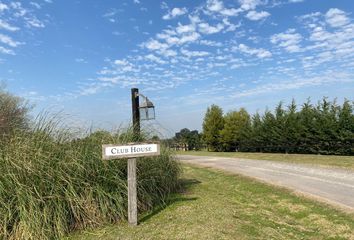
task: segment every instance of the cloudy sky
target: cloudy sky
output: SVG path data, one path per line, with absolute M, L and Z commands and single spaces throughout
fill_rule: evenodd
M 207 106 L 217 104 L 227 111 L 244 107 L 251 113 L 263 112 L 267 106 L 271 109 L 281 100 L 288 104 L 294 97 L 300 105 L 309 97 L 315 102 L 325 96 L 343 101 L 344 97 L 354 100 L 354 5 L 352 0 L 194 0 L 159 1 L 155 0 L 84 0 L 27 0 L 20 1 L 0 0 L 0 81 L 5 82 L 8 90 L 29 100 L 36 105 L 35 113 L 44 109 L 52 111 L 63 111 L 81 123 L 106 128 L 128 123 L 131 119 L 130 88 L 137 87 L 155 103 L 157 119 L 151 123 L 164 135 L 169 135 L 182 128 L 199 129 Z

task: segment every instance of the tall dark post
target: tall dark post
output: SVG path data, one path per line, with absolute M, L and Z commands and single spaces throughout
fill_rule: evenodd
M 138 95 L 139 91 L 137 88 L 133 88 L 131 89 L 132 105 L 132 113 L 133 129 L 134 137 L 137 141 L 140 137 L 140 121 L 139 102 L 139 97 Z

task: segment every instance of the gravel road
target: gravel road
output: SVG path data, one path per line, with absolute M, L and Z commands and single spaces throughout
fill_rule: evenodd
M 334 168 L 329 168 L 300 164 L 286 163 L 261 160 L 254 160 L 234 158 L 198 156 L 182 155 L 177 156 L 183 162 L 220 169 L 233 173 L 237 173 L 251 177 L 273 184 L 285 187 L 326 202 L 349 210 L 354 211 L 354 171 Z

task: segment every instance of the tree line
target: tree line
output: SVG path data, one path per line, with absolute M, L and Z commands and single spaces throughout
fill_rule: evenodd
M 223 109 L 216 105 L 212 105 L 207 108 L 203 123 L 203 130 L 202 137 L 204 145 L 211 151 L 232 151 L 265 152 L 303 153 L 354 155 L 354 102 L 345 99 L 342 105 L 337 104 L 336 100 L 330 101 L 326 98 L 324 98 L 316 104 L 312 104 L 309 99 L 305 103 L 298 107 L 294 99 L 290 104 L 286 106 L 281 102 L 275 107 L 274 111 L 266 110 L 262 115 L 258 113 L 251 115 L 243 108 L 223 114 Z

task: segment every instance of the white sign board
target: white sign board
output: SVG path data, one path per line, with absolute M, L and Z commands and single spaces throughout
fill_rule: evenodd
M 102 148 L 102 158 L 105 160 L 115 159 L 122 158 L 131 158 L 147 156 L 153 156 L 160 155 L 160 145 L 157 143 L 132 143 L 134 144 L 120 145 L 103 145 Z

